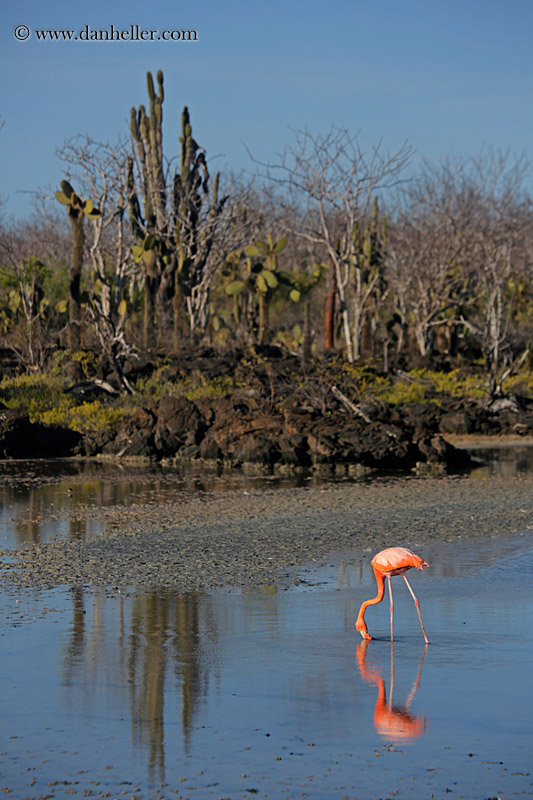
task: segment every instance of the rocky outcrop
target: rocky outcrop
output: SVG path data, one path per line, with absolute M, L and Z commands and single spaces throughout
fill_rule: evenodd
M 20 459 L 33 458 L 53 458 L 70 456 L 76 452 L 82 441 L 82 435 L 73 431 L 53 426 L 47 426 L 37 423 L 32 423 L 26 410 L 22 409 L 10 409 L 0 404 L 0 458 L 16 458 Z
M 424 467 L 462 470 L 470 465 L 468 454 L 451 446 L 444 437 L 449 434 L 533 434 L 533 399 L 514 397 L 500 398 L 488 404 L 435 392 L 427 387 L 427 402 L 404 402 L 395 404 L 369 399 L 352 375 L 347 378 L 343 369 L 324 358 L 312 371 L 302 372 L 299 361 L 290 358 L 278 348 L 257 348 L 254 356 L 237 351 L 220 354 L 208 349 L 186 351 L 164 366 L 164 380 L 174 385 L 206 387 L 220 391 L 229 384 L 232 388 L 226 395 L 192 400 L 182 396 L 166 396 L 150 407 L 140 407 L 122 422 L 84 435 L 30 423 L 27 413 L 2 409 L 0 423 L 0 458 L 53 457 L 71 455 L 151 459 L 161 461 L 185 460 L 226 466 L 271 471 L 310 469 L 340 472 L 362 469 L 407 470 Z M 148 362 L 136 364 L 137 375 L 152 376 L 156 366 Z M 135 374 L 130 370 L 127 377 L 134 383 Z M 79 394 L 80 402 L 87 399 L 86 394 Z M 112 377 L 104 375 L 107 386 Z
M 533 401 L 528 398 L 510 395 L 505 397 L 497 398 L 488 404 L 478 404 L 472 401 L 458 401 L 450 404 L 448 409 L 444 410 L 439 419 L 439 428 L 442 433 L 494 435 L 502 434 L 513 435 L 533 435 Z
M 318 410 L 295 401 L 287 402 L 282 409 L 267 410 L 258 398 L 244 392 L 217 399 L 194 402 L 182 397 L 166 397 L 151 409 L 140 409 L 116 429 L 98 437 L 87 437 L 83 445 L 85 454 L 121 457 L 143 457 L 159 460 L 166 459 L 189 460 L 235 468 L 253 468 L 266 471 L 302 469 L 320 469 L 339 473 L 360 467 L 374 469 L 407 470 L 422 464 L 462 469 L 470 464 L 468 456 L 450 445 L 434 430 L 435 424 L 415 427 L 409 422 L 402 425 L 399 419 L 394 424 L 383 419 L 357 416 L 339 407 L 335 412 L 324 415 Z

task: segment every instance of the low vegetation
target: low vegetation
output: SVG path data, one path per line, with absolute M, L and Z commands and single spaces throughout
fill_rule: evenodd
M 56 370 L 45 374 L 6 376 L 0 381 L 0 402 L 9 408 L 27 410 L 31 421 L 68 428 L 84 434 L 101 431 L 114 426 L 131 416 L 138 407 L 153 408 L 165 397 L 182 397 L 192 401 L 210 401 L 234 395 L 253 397 L 263 404 L 266 411 L 282 410 L 286 402 L 297 396 L 303 405 L 327 409 L 331 387 L 340 386 L 345 397 L 355 404 L 384 404 L 391 408 L 408 404 L 431 404 L 443 411 L 459 402 L 487 404 L 490 399 L 483 373 L 460 370 L 446 372 L 419 368 L 385 375 L 367 366 L 357 367 L 336 359 L 328 363 L 318 362 L 304 373 L 295 368 L 294 359 L 280 365 L 275 361 L 246 357 L 237 366 L 235 375 L 207 377 L 199 370 L 181 379 L 175 379 L 176 365 L 168 362 L 155 369 L 151 375 L 139 378 L 135 385 L 135 394 L 117 393 L 111 397 L 89 379 L 74 385 L 72 379 Z M 527 369 L 505 380 L 503 390 L 533 401 L 533 373 Z M 87 390 L 72 391 L 76 385 Z

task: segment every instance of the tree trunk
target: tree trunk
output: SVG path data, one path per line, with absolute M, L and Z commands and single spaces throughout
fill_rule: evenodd
M 324 352 L 335 350 L 334 333 L 335 303 L 337 290 L 334 265 L 331 265 L 328 283 L 328 290 L 325 301 L 324 328 Z
M 155 346 L 155 298 L 157 287 L 157 280 L 145 273 L 144 309 L 143 328 L 143 347 L 146 353 Z
M 176 352 L 179 351 L 182 333 L 181 328 L 182 316 L 183 298 L 176 275 L 173 298 L 172 297 L 173 320 L 173 338 L 174 348 Z
M 77 210 L 69 214 L 72 227 L 73 244 L 69 277 L 70 281 L 69 290 L 69 319 L 68 340 L 70 351 L 80 351 L 82 341 L 81 332 L 81 277 L 83 262 L 84 238 L 84 219 L 82 210 Z
M 308 365 L 311 355 L 311 335 L 310 312 L 310 302 L 308 298 L 304 302 L 304 319 L 303 332 L 302 355 L 302 361 L 304 368 Z
M 345 288 L 341 278 L 339 262 L 335 262 L 334 264 L 337 289 L 339 297 L 339 302 L 345 341 L 347 358 L 349 363 L 354 363 L 354 358 L 349 316 L 347 306 Z
M 389 340 L 385 339 L 383 343 L 383 370 L 386 375 L 389 371 Z
M 421 324 L 415 327 L 414 333 L 419 352 L 422 357 L 430 355 L 432 350 L 430 337 L 429 328 Z
M 258 343 L 264 345 L 268 329 L 268 300 L 266 294 L 259 292 L 259 320 Z
M 363 319 L 362 310 L 357 302 L 354 302 L 354 314 L 352 326 L 352 345 L 353 361 L 358 360 L 361 356 L 361 346 L 364 322 Z

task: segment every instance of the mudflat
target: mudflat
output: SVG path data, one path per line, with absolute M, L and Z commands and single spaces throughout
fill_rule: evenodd
M 114 587 L 172 588 L 181 591 L 260 586 L 275 583 L 291 584 L 297 566 L 320 561 L 335 551 L 353 551 L 371 554 L 380 548 L 397 545 L 420 549 L 426 541 L 448 541 L 469 537 L 488 537 L 533 530 L 533 475 L 526 474 L 510 478 L 472 475 L 466 476 L 381 478 L 350 484 L 328 484 L 306 488 L 232 490 L 221 493 L 180 494 L 167 503 L 133 503 L 128 506 L 78 509 L 76 513 L 105 520 L 103 533 L 83 541 L 53 541 L 1 552 L 0 582 L 30 586 L 91 585 Z

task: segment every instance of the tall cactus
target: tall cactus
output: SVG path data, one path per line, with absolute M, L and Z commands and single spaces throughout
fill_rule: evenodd
M 68 305 L 69 315 L 68 341 L 70 350 L 77 351 L 81 346 L 81 278 L 83 263 L 83 255 L 85 239 L 84 228 L 85 217 L 95 220 L 101 216 L 101 212 L 95 207 L 90 199 L 84 200 L 77 195 L 71 185 L 66 179 L 60 182 L 61 190 L 57 191 L 55 196 L 57 201 L 67 207 L 68 216 L 72 226 L 73 242 L 71 261 L 69 275 L 70 282 L 69 289 L 69 301 Z
M 147 72 L 147 86 L 150 103 L 149 116 L 143 104 L 137 109 L 131 108 L 130 131 L 134 141 L 142 178 L 141 182 L 145 224 L 150 228 L 150 232 L 164 233 L 167 225 L 166 212 L 166 189 L 163 165 L 162 123 L 163 117 L 162 107 L 164 98 L 163 83 L 163 73 L 158 70 L 157 79 L 159 93 L 155 92 L 153 80 L 151 73 Z
M 193 337 L 197 328 L 205 328 L 209 311 L 209 286 L 214 273 L 210 258 L 217 230 L 221 220 L 227 197 L 219 198 L 220 173 L 215 174 L 210 191 L 210 179 L 205 154 L 193 137 L 188 108 L 184 107 L 181 120 L 182 134 L 180 138 L 181 149 L 180 170 L 175 172 L 173 186 L 173 223 L 178 256 L 174 278 L 175 339 L 179 340 L 179 312 L 176 301 L 181 295 L 185 298 L 191 333 Z
M 131 109 L 130 131 L 135 145 L 137 169 L 132 158 L 129 167 L 129 202 L 131 227 L 136 241 L 135 260 L 143 266 L 145 289 L 144 339 L 146 348 L 152 344 L 155 308 L 159 310 L 160 319 L 165 314 L 171 301 L 176 344 L 181 334 L 183 307 L 187 308 L 192 331 L 197 321 L 199 303 L 202 310 L 208 309 L 208 284 L 206 267 L 212 247 L 218 220 L 226 199 L 218 200 L 219 177 L 217 173 L 209 196 L 209 175 L 204 152 L 193 138 L 188 108 L 184 108 L 181 120 L 180 154 L 179 169 L 175 170 L 171 186 L 167 187 L 164 168 L 162 127 L 164 94 L 163 87 L 163 73 L 158 71 L 156 91 L 151 73 L 147 73 L 147 85 L 150 104 L 148 114 L 143 106 Z
M 154 343 L 154 328 L 155 300 L 161 269 L 157 248 L 162 249 L 158 238 L 166 236 L 168 226 L 166 215 L 166 189 L 163 166 L 162 122 L 163 118 L 163 74 L 160 70 L 157 74 L 158 93 L 156 93 L 151 73 L 147 72 L 147 87 L 150 104 L 148 116 L 144 105 L 140 105 L 139 109 L 131 108 L 130 132 L 134 142 L 139 172 L 139 182 L 142 201 L 142 206 L 137 194 L 134 171 L 134 160 L 130 159 L 128 165 L 128 182 L 130 222 L 136 243 L 133 253 L 135 261 L 142 265 L 144 282 L 144 305 L 143 340 L 145 349 L 151 348 Z

